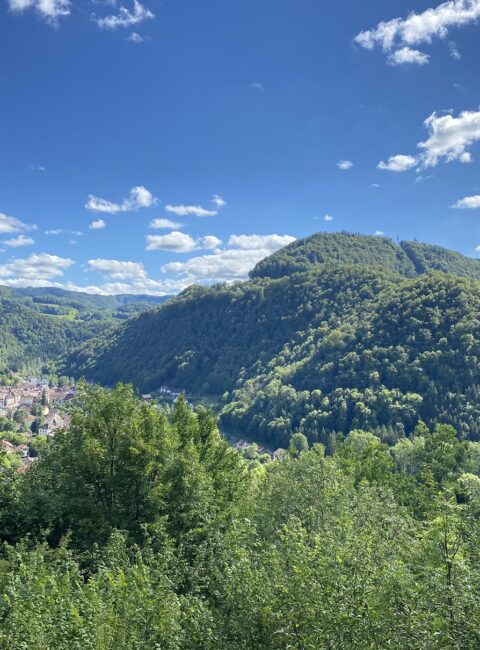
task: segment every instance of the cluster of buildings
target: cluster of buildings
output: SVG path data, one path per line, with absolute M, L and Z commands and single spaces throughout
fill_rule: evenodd
M 50 386 L 48 380 L 29 377 L 14 386 L 0 386 L 0 416 L 5 420 L 0 435 L 0 447 L 7 455 L 14 454 L 21 460 L 20 469 L 25 468 L 35 459 L 30 456 L 30 444 L 37 435 L 53 437 L 57 430 L 68 427 L 70 423 L 70 415 L 66 404 L 75 397 L 75 389 L 70 387 Z M 18 445 L 12 442 L 19 437 L 25 441 Z

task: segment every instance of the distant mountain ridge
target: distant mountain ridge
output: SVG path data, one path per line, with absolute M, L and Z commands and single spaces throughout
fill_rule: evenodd
M 100 296 L 54 288 L 25 288 L 19 289 L 0 286 L 0 371 L 17 370 L 31 370 L 40 371 L 42 367 L 53 364 L 54 360 L 69 352 L 76 346 L 127 319 L 130 315 L 149 308 L 166 300 L 166 297 L 126 295 L 116 296 Z
M 342 233 L 318 233 L 304 239 L 297 240 L 270 256 L 259 262 L 250 273 L 251 278 L 267 277 L 276 278 L 307 270 L 313 266 L 330 263 L 374 265 L 410 277 L 433 271 L 437 271 L 480 280 L 480 260 L 466 257 L 459 253 L 439 246 L 411 241 L 402 241 L 397 244 L 389 238 L 340 232 Z
M 301 431 L 313 442 L 326 442 L 337 433 L 359 428 L 376 431 L 383 439 L 392 441 L 412 432 L 418 421 L 453 423 L 459 435 L 480 440 L 480 283 L 476 278 L 476 261 L 439 247 L 409 242 L 400 246 L 385 238 L 341 234 L 316 235 L 291 245 L 260 262 L 248 281 L 209 287 L 192 286 L 160 307 L 133 317 L 119 327 L 89 340 L 66 358 L 64 373 L 108 385 L 121 381 L 133 383 L 140 391 L 151 392 L 165 383 L 198 395 L 216 395 L 222 407 L 221 421 L 225 429 L 272 445 L 285 446 L 292 432 Z

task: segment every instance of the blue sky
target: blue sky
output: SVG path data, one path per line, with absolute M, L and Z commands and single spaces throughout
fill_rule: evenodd
M 438 243 L 476 257 L 480 239 L 480 38 L 480 0 L 421 1 L 375 0 L 326 3 L 315 0 L 133 0 L 0 0 L 0 283 L 15 286 L 47 284 L 106 292 L 175 293 L 190 283 L 243 278 L 257 260 L 292 240 L 320 230 L 344 230 Z

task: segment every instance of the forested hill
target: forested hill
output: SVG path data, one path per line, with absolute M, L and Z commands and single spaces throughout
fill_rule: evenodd
M 39 371 L 46 365 L 51 364 L 61 355 L 67 353 L 84 341 L 127 319 L 130 315 L 149 308 L 164 299 L 147 296 L 97 296 L 52 288 L 26 289 L 12 289 L 0 286 L 0 372 L 12 370 Z
M 66 360 L 65 373 L 111 386 L 120 381 L 132 382 L 140 391 L 153 391 L 165 383 L 197 395 L 221 396 L 222 424 L 226 429 L 275 446 L 286 446 L 292 432 L 301 431 L 313 442 L 329 443 L 337 433 L 362 428 L 374 431 L 386 442 L 393 442 L 414 429 L 420 419 L 433 426 L 437 421 L 453 424 L 461 437 L 480 439 L 480 281 L 434 271 L 406 278 L 406 267 L 395 272 L 383 265 L 312 264 L 308 270 L 276 278 L 254 278 L 244 283 L 190 288 L 158 309 L 134 317 L 113 332 L 87 342 Z M 379 244 L 374 258 L 377 263 L 383 250 L 397 250 L 388 240 L 368 239 L 368 245 Z M 428 262 L 433 248 L 417 245 L 424 258 Z
M 401 242 L 397 244 L 388 238 L 347 233 L 318 233 L 304 239 L 298 240 L 270 256 L 259 262 L 250 273 L 250 277 L 264 277 L 277 278 L 297 272 L 305 271 L 313 266 L 329 263 L 374 265 L 411 277 L 436 270 L 464 277 L 480 279 L 480 260 L 466 257 L 457 252 L 438 246 L 411 241 Z

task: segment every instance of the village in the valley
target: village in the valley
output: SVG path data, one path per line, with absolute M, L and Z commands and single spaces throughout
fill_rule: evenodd
M 47 379 L 31 376 L 26 378 L 17 378 L 14 385 L 0 386 L 0 454 L 2 453 L 4 463 L 20 471 L 24 471 L 35 461 L 42 446 L 48 438 L 52 438 L 57 430 L 68 427 L 70 420 L 69 404 L 76 394 L 75 388 L 68 384 L 60 386 L 52 385 Z

